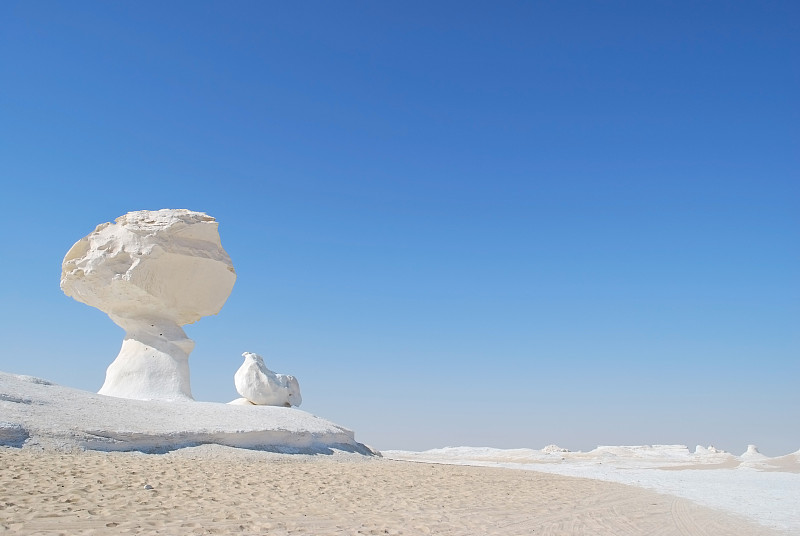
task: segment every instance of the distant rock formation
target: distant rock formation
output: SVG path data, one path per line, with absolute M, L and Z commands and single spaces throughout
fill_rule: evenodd
M 697 445 L 695 449 L 695 454 L 700 455 L 728 454 L 725 451 L 717 448 L 712 445 L 705 447 L 701 445 Z
M 192 399 L 188 360 L 195 343 L 187 337 L 181 326 L 195 322 L 202 317 L 218 313 L 231 292 L 236 276 L 230 257 L 222 248 L 215 219 L 203 213 L 180 209 L 165 209 L 156 211 L 136 211 L 117 218 L 114 223 L 103 223 L 70 249 L 62 264 L 61 288 L 68 296 L 103 311 L 126 332 L 119 355 L 108 368 L 105 381 L 99 393 L 124 398 L 170 400 Z
M 235 400 L 231 404 L 283 406 L 287 407 L 300 405 L 302 401 L 298 380 L 293 376 L 274 373 L 267 368 L 261 356 L 255 353 L 243 352 L 244 362 L 234 375 L 234 381 L 237 392 L 244 398 Z
M 767 457 L 761 453 L 756 445 L 748 444 L 746 451 L 739 457 L 745 461 L 750 461 L 761 460 Z
M 552 444 L 544 447 L 541 451 L 548 454 L 561 453 L 566 453 L 570 452 L 567 448 L 562 448 L 554 444 Z

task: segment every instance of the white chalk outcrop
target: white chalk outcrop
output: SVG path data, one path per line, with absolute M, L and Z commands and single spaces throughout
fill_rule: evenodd
M 243 352 L 244 362 L 234 375 L 234 381 L 237 392 L 244 398 L 235 400 L 230 404 L 245 404 L 249 403 L 256 405 L 283 406 L 287 407 L 300 405 L 302 401 L 298 380 L 293 376 L 274 373 L 267 368 L 261 356 L 255 353 Z
M 196 401 L 177 402 L 159 401 L 145 401 L 103 396 L 58 385 L 40 379 L 0 372 L 0 446 L 19 447 L 40 450 L 70 451 L 77 449 L 108 451 L 136 451 L 156 453 L 207 444 L 290 453 L 331 453 L 335 450 L 373 455 L 379 455 L 356 441 L 353 432 L 334 423 L 298 409 L 263 406 L 238 407 L 220 403 Z
M 136 211 L 117 218 L 114 223 L 103 223 L 70 249 L 62 264 L 61 288 L 68 296 L 103 311 L 126 332 L 119 355 L 108 368 L 105 381 L 99 393 L 124 398 L 170 400 L 192 399 L 188 360 L 195 343 L 187 337 L 181 326 L 195 322 L 204 316 L 217 314 L 229 296 L 236 278 L 231 259 L 222 247 L 215 219 L 203 213 L 180 209 L 165 209 L 156 211 Z
M 725 451 L 717 448 L 712 445 L 705 447 L 701 445 L 697 445 L 695 449 L 695 454 L 703 456 L 708 455 L 727 454 Z
M 746 451 L 739 457 L 743 460 L 747 462 L 760 461 L 767 458 L 761 453 L 756 445 L 748 444 Z

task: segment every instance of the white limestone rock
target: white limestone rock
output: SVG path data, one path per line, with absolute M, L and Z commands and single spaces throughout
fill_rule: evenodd
M 293 376 L 274 373 L 267 368 L 261 356 L 255 353 L 243 352 L 244 362 L 234 375 L 235 386 L 238 393 L 247 400 L 256 405 L 285 406 L 299 406 L 302 401 L 298 380 Z
M 227 403 L 230 405 L 240 405 L 249 406 L 256 405 L 252 403 L 252 402 L 245 398 L 238 398 L 230 402 Z
M 218 313 L 231 292 L 236 276 L 230 257 L 222 248 L 215 219 L 203 213 L 182 209 L 164 209 L 156 211 L 135 211 L 117 218 L 114 223 L 103 223 L 70 249 L 62 264 L 61 288 L 68 296 L 103 311 L 126 332 L 119 355 L 109 367 L 100 394 L 133 399 L 192 400 L 188 360 L 195 343 L 187 337 L 181 326 L 195 322 L 202 317 Z
M 716 448 L 712 445 L 705 447 L 701 445 L 697 445 L 695 450 L 695 454 L 699 455 L 703 455 L 728 454 L 724 450 Z
M 739 457 L 743 460 L 750 461 L 764 460 L 767 457 L 761 453 L 756 445 L 751 444 L 747 446 L 747 450 Z

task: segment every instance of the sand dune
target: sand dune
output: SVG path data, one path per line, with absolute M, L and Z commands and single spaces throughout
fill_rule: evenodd
M 275 454 L 208 445 L 159 455 L 135 453 L 101 452 L 56 453 L 0 447 L 0 532 L 11 534 L 304 534 L 400 534 L 501 535 L 505 534 L 692 535 L 768 536 L 776 533 L 685 500 L 619 484 L 533 472 L 491 468 L 424 464 L 345 454 L 306 456 Z

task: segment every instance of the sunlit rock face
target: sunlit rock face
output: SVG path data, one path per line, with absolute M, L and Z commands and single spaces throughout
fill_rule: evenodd
M 267 368 L 261 356 L 250 352 L 243 353 L 244 362 L 234 375 L 234 381 L 237 392 L 244 398 L 233 401 L 234 404 L 245 404 L 280 406 L 300 406 L 302 399 L 298 381 L 294 376 L 274 373 Z
M 231 259 L 221 246 L 216 219 L 203 213 L 180 209 L 165 209 L 156 211 L 135 211 L 117 218 L 114 223 L 104 223 L 74 245 L 67 254 L 62 265 L 61 288 L 68 296 L 103 311 L 126 332 L 120 353 L 109 367 L 100 394 L 126 398 L 171 400 L 192 399 L 188 360 L 195 343 L 187 337 L 181 326 L 195 322 L 204 316 L 217 314 L 229 296 L 236 278 Z

